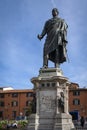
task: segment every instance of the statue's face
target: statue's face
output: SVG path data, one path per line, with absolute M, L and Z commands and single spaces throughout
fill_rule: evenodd
M 51 11 L 53 12 L 52 13 L 53 17 L 58 15 L 58 13 L 55 9 Z

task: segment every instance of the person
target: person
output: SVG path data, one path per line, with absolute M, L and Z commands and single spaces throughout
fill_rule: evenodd
M 11 124 L 8 119 L 7 124 L 7 129 L 10 129 L 11 128 Z
M 12 123 L 12 128 L 17 128 L 17 122 L 15 120 L 13 124 Z
M 83 116 L 82 116 L 80 120 L 81 125 L 82 129 L 84 126 L 85 120 Z
M 67 40 L 67 30 L 68 26 L 65 21 L 65 20 L 62 19 L 58 17 L 59 12 L 57 8 L 53 8 L 52 13 L 53 18 L 52 18 L 48 20 L 47 20 L 45 24 L 42 32 L 40 36 L 40 34 L 37 35 L 39 36 L 37 36 L 40 41 L 45 35 L 47 35 L 44 46 L 43 53 L 43 67 L 46 68 L 48 67 L 48 60 L 52 61 L 55 65 L 56 68 L 58 68 L 60 64 L 61 63 L 65 62 L 67 58 L 66 57 L 66 44 L 68 43 Z
M 62 92 L 60 92 L 60 98 L 58 100 L 58 106 L 63 114 L 64 112 L 64 93 Z

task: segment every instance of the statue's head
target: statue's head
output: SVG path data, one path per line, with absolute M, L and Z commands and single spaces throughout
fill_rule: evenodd
M 59 12 L 57 8 L 53 8 L 52 10 L 52 14 L 54 18 L 56 16 L 60 13 Z

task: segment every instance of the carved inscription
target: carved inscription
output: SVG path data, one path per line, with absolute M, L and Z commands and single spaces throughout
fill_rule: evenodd
M 56 100 L 54 95 L 50 94 L 47 95 L 43 93 L 42 95 L 41 93 L 40 100 L 40 110 L 43 111 L 54 111 L 54 109 L 56 106 Z

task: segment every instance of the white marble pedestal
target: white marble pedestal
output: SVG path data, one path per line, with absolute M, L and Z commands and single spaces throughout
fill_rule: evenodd
M 31 130 L 73 130 L 74 128 L 74 126 L 72 122 L 72 119 L 68 112 L 68 87 L 70 84 L 70 83 L 66 77 L 64 77 L 62 72 L 60 68 L 50 68 L 46 69 L 42 68 L 39 72 L 39 76 L 37 77 L 33 77 L 31 80 L 31 82 L 34 84 L 34 88 L 36 92 L 36 114 L 32 114 L 29 121 L 28 129 Z M 64 106 L 62 109 L 59 104 L 59 100 L 61 97 L 61 93 L 63 93 Z

